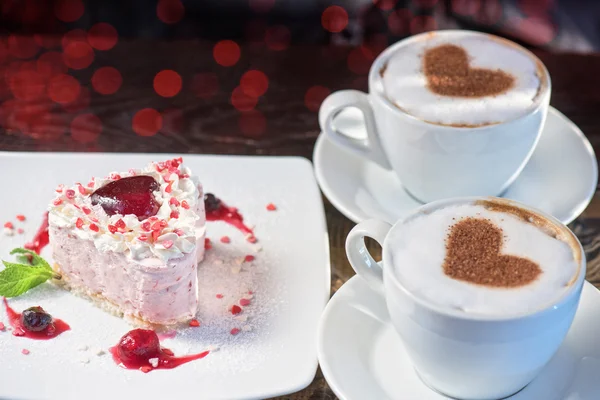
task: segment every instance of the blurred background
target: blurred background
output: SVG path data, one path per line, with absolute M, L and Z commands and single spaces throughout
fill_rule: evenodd
M 221 139 L 223 152 L 243 152 L 243 146 L 253 146 L 257 140 L 276 142 L 282 113 L 286 114 L 286 129 L 301 139 L 306 134 L 305 121 L 312 118 L 312 139 L 318 132 L 316 113 L 321 102 L 331 91 L 348 87 L 367 91 L 366 76 L 373 59 L 388 45 L 413 34 L 440 29 L 462 28 L 498 34 L 538 51 L 589 53 L 600 48 L 600 2 L 591 0 L 128 0 L 0 0 L 0 146 L 5 149 L 20 149 L 19 143 L 43 142 L 42 150 L 142 151 L 164 145 L 175 151 L 203 151 L 201 144 L 208 137 Z M 111 139 L 118 135 L 132 139 L 115 149 Z M 163 137 L 143 141 L 135 137 Z

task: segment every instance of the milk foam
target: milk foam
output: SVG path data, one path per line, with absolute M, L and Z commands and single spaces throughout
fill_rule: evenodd
M 420 119 L 430 122 L 447 125 L 481 125 L 509 121 L 525 114 L 535 103 L 541 81 L 538 75 L 538 65 L 534 59 L 516 47 L 502 42 L 486 35 L 469 32 L 439 32 L 422 38 L 397 49 L 387 62 L 382 78 L 383 90 L 388 99 L 406 112 Z M 496 70 L 501 69 L 515 78 L 515 85 L 508 91 L 498 95 L 479 98 L 451 97 L 438 95 L 430 91 L 427 86 L 427 80 L 422 70 L 423 56 L 426 50 L 443 44 L 452 44 L 464 48 L 469 56 L 471 67 Z
M 567 291 L 578 270 L 578 265 L 572 249 L 566 242 L 554 238 L 536 226 L 505 212 L 491 211 L 480 205 L 469 204 L 451 206 L 417 217 L 391 232 L 387 243 L 392 243 L 391 256 L 395 275 L 400 283 L 417 297 L 445 308 L 459 310 L 473 314 L 501 316 L 530 312 L 541 309 L 553 303 Z M 479 285 L 453 279 L 444 273 L 443 266 L 446 253 L 446 239 L 450 229 L 460 218 L 471 217 L 488 219 L 503 231 L 504 239 L 502 254 L 524 257 L 538 264 L 542 272 L 535 281 L 527 285 L 515 288 L 497 288 Z

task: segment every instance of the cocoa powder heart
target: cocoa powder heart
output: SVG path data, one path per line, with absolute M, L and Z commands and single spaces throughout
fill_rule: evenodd
M 428 49 L 423 56 L 423 70 L 426 77 L 428 89 L 439 95 L 457 97 L 481 97 L 498 95 L 507 91 L 514 85 L 515 80 L 514 76 L 501 70 L 495 70 L 479 68 L 471 68 L 469 64 L 469 58 L 465 49 L 459 46 L 446 44 Z
M 542 272 L 539 265 L 525 258 L 501 254 L 503 243 L 503 231 L 489 220 L 470 217 L 459 221 L 451 227 L 446 243 L 446 255 L 443 266 L 445 274 L 451 278 L 475 284 L 496 287 L 504 287 L 511 288 L 524 286 L 534 281 Z

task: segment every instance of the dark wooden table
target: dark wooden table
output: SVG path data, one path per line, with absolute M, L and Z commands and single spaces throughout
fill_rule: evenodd
M 69 71 L 92 96 L 89 105 L 66 107 L 51 105 L 60 122 L 50 137 L 38 129 L 44 125 L 27 123 L 36 119 L 35 105 L 40 103 L 45 111 L 49 100 L 42 99 L 12 104 L 0 114 L 0 149 L 16 151 L 79 151 L 199 153 L 269 155 L 296 155 L 311 158 L 314 143 L 319 133 L 316 110 L 327 89 L 332 91 L 348 88 L 367 90 L 366 73 L 376 49 L 366 52 L 351 48 L 308 46 L 290 47 L 283 51 L 274 51 L 260 45 L 242 47 L 240 60 L 232 67 L 224 67 L 217 64 L 212 55 L 213 43 L 197 41 L 162 42 L 137 40 L 131 41 L 121 40 L 116 47 L 107 51 L 96 51 L 94 63 L 87 68 Z M 596 76 L 600 68 L 600 55 L 585 55 L 537 53 L 550 71 L 553 86 L 552 105 L 561 111 L 580 127 L 598 152 L 600 148 L 600 81 Z M 332 275 L 332 293 L 354 274 L 344 254 L 344 240 L 353 223 L 342 215 L 324 197 L 331 249 Z M 600 231 L 600 196 L 596 195 L 587 210 L 571 226 L 583 243 L 588 257 L 588 280 L 600 288 L 600 261 L 599 255 Z M 251 112 L 239 112 L 231 103 L 231 92 L 238 86 L 242 75 L 251 68 L 262 71 L 269 79 L 268 89 Z M 123 76 L 123 84 L 116 93 L 107 96 L 95 93 L 90 82 L 93 72 L 101 66 L 114 66 Z M 153 108 L 163 113 L 163 127 L 156 135 L 140 136 L 131 128 L 134 113 L 144 108 Z M 162 98 L 153 89 L 153 77 L 164 68 L 177 71 L 183 79 L 182 89 L 175 97 Z M 70 135 L 69 122 L 80 113 L 94 113 L 103 125 L 99 135 Z M 302 392 L 281 398 L 293 399 L 335 399 L 334 395 L 319 372 L 314 382 Z M 18 107 L 33 107 L 34 111 L 26 113 L 31 120 L 15 124 L 8 116 L 18 113 Z M 200 86 L 193 76 L 200 74 L 214 74 Z M 0 85 L 0 94 L 10 99 L 10 90 Z M 0 66 L 6 68 L 11 60 L 5 60 Z M 17 68 L 27 69 L 27 65 L 17 64 Z

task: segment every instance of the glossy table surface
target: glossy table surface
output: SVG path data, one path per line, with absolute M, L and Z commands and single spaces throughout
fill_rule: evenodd
M 288 47 L 285 51 L 273 51 L 261 46 L 242 46 L 240 59 L 234 66 L 226 67 L 217 64 L 213 57 L 213 43 L 200 41 L 123 40 L 109 51 L 95 51 L 95 59 L 91 67 L 68 71 L 80 84 L 82 94 L 69 106 L 58 106 L 47 99 L 11 101 L 0 109 L 0 150 L 17 151 L 167 152 L 172 153 L 270 155 L 294 155 L 310 158 L 319 130 L 316 112 L 321 101 L 328 91 L 350 88 L 366 90 L 366 73 L 373 57 L 357 55 L 356 48 L 308 45 Z M 551 73 L 553 91 L 551 104 L 577 124 L 587 136 L 596 151 L 600 151 L 600 81 L 595 77 L 600 68 L 600 55 L 587 55 L 537 53 Z M 587 210 L 570 226 L 584 244 L 588 258 L 588 280 L 600 288 L 600 196 L 596 195 Z M 344 240 L 353 224 L 324 199 L 331 247 L 332 293 L 354 274 L 344 254 Z M 268 79 L 268 88 L 253 107 L 254 100 L 232 94 L 244 73 L 250 70 L 261 70 Z M 92 84 L 92 74 L 103 65 L 118 69 L 123 83 L 115 94 L 99 95 Z M 176 70 L 182 80 L 181 90 L 174 97 L 163 97 L 157 94 L 153 86 L 155 75 L 162 70 Z M 313 383 L 301 392 L 285 397 L 291 399 L 334 399 L 334 395 L 319 372 Z M 155 133 L 152 128 L 157 121 L 147 114 L 136 121 L 135 114 L 146 107 L 162 113 L 162 127 Z M 37 108 L 53 114 L 51 134 L 47 134 L 43 123 L 34 123 Z M 71 130 L 71 121 L 79 114 L 94 114 L 93 125 L 79 124 L 75 132 Z M 10 100 L 12 87 L 0 85 L 0 100 Z M 177 82 L 167 81 L 162 89 L 177 91 Z M 13 68 L 27 70 L 28 65 L 21 61 L 13 61 Z M 250 87 L 264 88 L 264 83 L 252 81 Z M 10 66 L 10 60 L 4 60 L 0 65 L 6 71 Z M 236 108 L 253 109 L 243 112 Z

